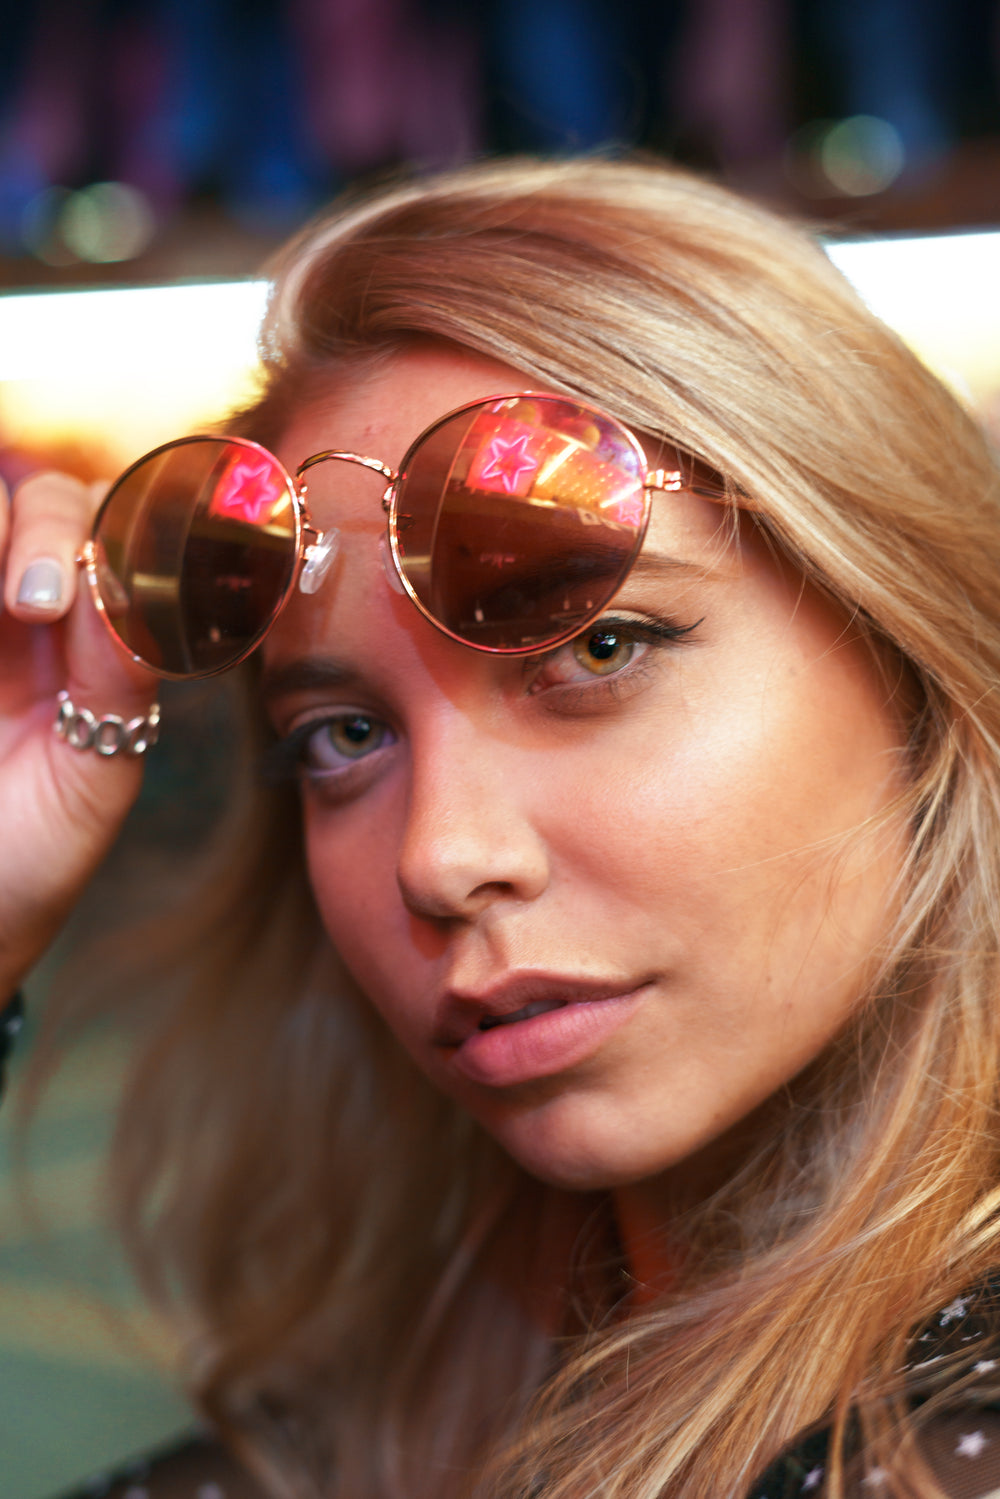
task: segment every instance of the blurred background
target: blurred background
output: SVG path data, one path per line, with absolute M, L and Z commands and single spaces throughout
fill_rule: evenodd
M 0 0 L 0 475 L 12 483 L 44 462 L 90 477 L 109 476 L 158 441 L 220 420 L 255 388 L 255 329 L 267 287 L 254 276 L 282 239 L 342 187 L 458 163 L 483 154 L 646 150 L 692 167 L 818 224 L 860 293 L 943 375 L 1000 439 L 1000 0 L 282 0 Z M 97 1033 L 68 1056 L 28 1151 L 44 1223 L 28 1214 L 11 1187 L 11 1104 L 0 1110 L 0 1499 L 48 1499 L 72 1488 L 98 1499 L 108 1467 L 133 1457 L 133 1499 L 145 1499 L 143 1450 L 189 1428 L 192 1416 L 175 1385 L 172 1340 L 140 1308 L 128 1275 L 102 1228 L 97 1173 L 125 1051 L 125 1037 Z M 125 837 L 58 948 L 28 984 L 31 1018 L 14 1067 L 14 1091 L 53 974 L 92 936 L 123 916 L 122 890 L 174 889 L 213 819 L 225 781 L 225 692 L 204 686 L 164 693 L 165 731 Z
M 610 147 L 651 149 L 796 209 L 869 230 L 929 230 L 994 223 L 1000 210 L 1000 20 L 996 0 L 35 0 L 0 2 L 0 283 L 40 285 L 249 273 L 284 233 L 346 182 L 401 166 L 418 170 L 492 152 L 570 152 Z
M 1000 0 L 34 0 L 0 0 L 0 292 L 212 282 L 252 276 L 290 231 L 345 185 L 441 167 L 487 153 L 646 150 L 701 170 L 843 236 L 938 235 L 1000 226 Z M 38 306 L 7 297 L 0 327 L 0 474 L 13 482 L 42 459 L 67 464 L 86 478 L 109 473 L 157 441 L 215 418 L 252 388 L 252 333 L 232 302 L 204 292 L 197 316 L 155 302 L 51 303 L 40 325 Z M 903 308 L 907 336 L 928 347 L 916 321 L 935 317 L 950 343 L 945 363 L 955 373 L 957 270 L 938 259 L 934 281 L 914 285 Z M 995 282 L 961 287 L 980 346 L 998 297 Z M 976 375 L 976 402 L 993 421 L 993 396 Z M 87 318 L 101 329 L 70 349 Z

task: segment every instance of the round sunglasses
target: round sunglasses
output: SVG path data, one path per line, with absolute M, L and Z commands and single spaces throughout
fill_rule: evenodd
M 505 654 L 534 653 L 572 638 L 600 614 L 623 583 L 644 541 L 653 492 L 686 490 L 721 498 L 723 480 L 695 460 L 673 451 L 673 467 L 651 469 L 637 439 L 622 423 L 586 403 L 554 395 L 521 393 L 478 400 L 443 416 L 415 438 L 396 472 L 376 458 L 333 449 L 309 456 L 292 475 L 262 446 L 243 438 L 194 436 L 167 443 L 135 462 L 110 486 L 81 555 L 99 612 L 128 654 L 164 678 L 183 679 L 217 674 L 238 664 L 263 640 L 295 589 L 316 592 L 337 554 L 338 530 L 319 532 L 311 522 L 304 474 L 327 460 L 359 465 L 381 476 L 391 570 L 420 613 L 450 638 L 481 651 Z

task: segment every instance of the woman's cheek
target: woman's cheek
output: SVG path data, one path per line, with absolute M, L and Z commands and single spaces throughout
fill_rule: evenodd
M 387 833 L 386 820 L 373 814 L 326 815 L 307 806 L 305 818 L 307 867 L 320 918 L 334 948 L 358 986 L 395 1030 L 399 1028 L 398 1004 L 394 1002 L 407 978 L 412 982 L 419 972 L 423 953 L 432 939 L 429 933 L 423 945 L 416 938 L 417 921 L 404 907 L 396 877 L 395 843 Z

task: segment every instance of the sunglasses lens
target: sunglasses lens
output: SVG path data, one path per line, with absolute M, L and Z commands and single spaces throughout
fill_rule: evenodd
M 110 625 L 132 655 L 169 677 L 207 675 L 235 664 L 259 641 L 273 620 L 292 582 L 297 558 L 298 525 L 291 482 L 275 458 L 255 444 L 235 439 L 195 438 L 170 444 L 141 459 L 114 484 L 99 512 L 94 532 L 97 587 Z
M 448 417 L 422 437 L 403 461 L 394 511 L 394 544 L 401 571 L 422 609 L 453 636 L 486 650 L 517 652 L 537 649 L 573 634 L 604 608 L 624 579 L 641 545 L 648 510 L 643 454 L 617 422 L 568 399 L 522 396 L 487 402 Z

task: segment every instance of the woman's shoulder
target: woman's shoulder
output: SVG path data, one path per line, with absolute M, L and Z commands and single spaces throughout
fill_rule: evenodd
M 196 1431 L 141 1454 L 110 1470 L 94 1474 L 70 1491 L 60 1494 L 57 1499 L 266 1499 L 266 1491 L 208 1432 Z

